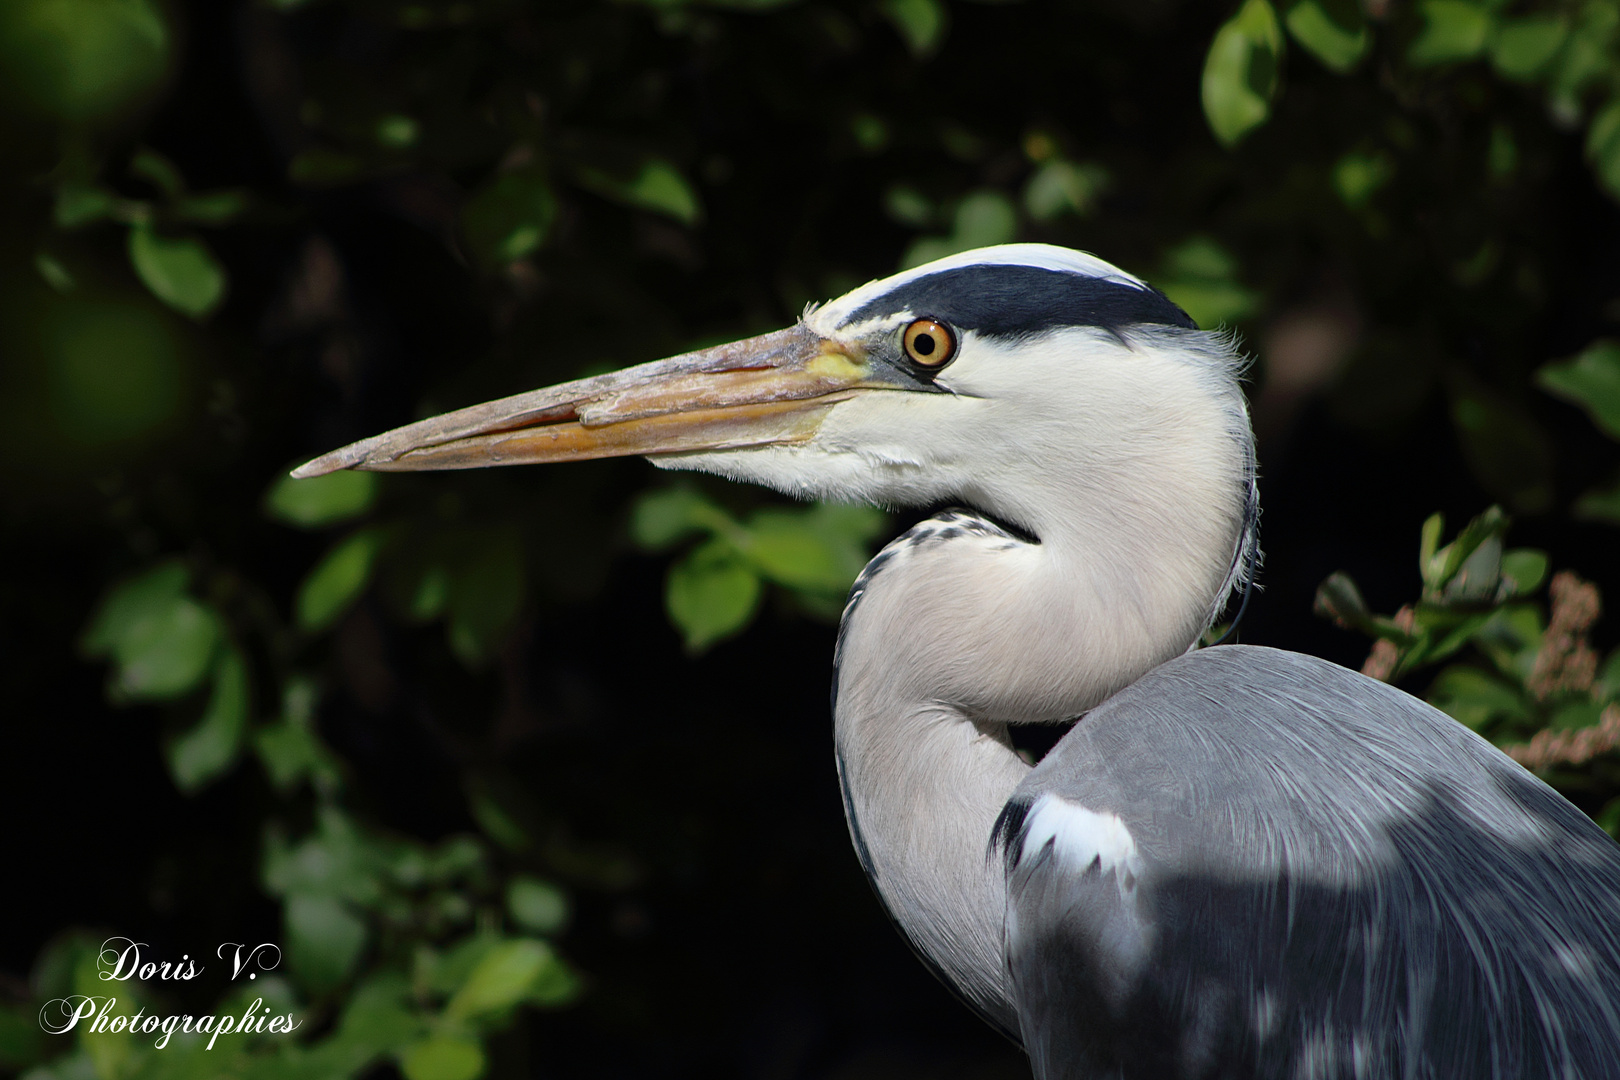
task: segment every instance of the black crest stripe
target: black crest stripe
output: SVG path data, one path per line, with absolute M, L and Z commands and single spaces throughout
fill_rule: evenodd
M 945 270 L 913 279 L 866 303 L 851 316 L 850 321 L 860 321 L 908 310 L 990 336 L 1015 337 L 1066 326 L 1094 326 L 1114 331 L 1130 325 L 1153 324 L 1198 329 L 1190 317 L 1159 291 L 1071 272 L 1009 264 L 980 264 Z

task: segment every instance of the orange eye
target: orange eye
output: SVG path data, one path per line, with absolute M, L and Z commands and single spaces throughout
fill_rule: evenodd
M 906 327 L 903 337 L 903 345 L 906 355 L 914 362 L 925 367 L 940 367 L 949 361 L 954 355 L 956 344 L 953 334 L 947 327 L 936 321 L 928 319 L 918 319 Z

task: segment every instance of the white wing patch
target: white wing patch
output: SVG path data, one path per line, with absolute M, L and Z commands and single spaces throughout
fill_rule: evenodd
M 1048 792 L 1038 797 L 1024 821 L 1019 861 L 1009 880 L 1009 906 L 1005 927 L 1008 957 L 1017 996 L 1023 993 L 1017 986 L 1026 976 L 1040 980 L 1046 945 L 1059 940 L 1088 943 L 1093 987 L 1114 1010 L 1122 1009 L 1136 987 L 1153 950 L 1156 933 L 1140 902 L 1138 890 L 1145 865 L 1130 830 L 1116 814 L 1097 812 Z M 1110 875 L 1118 897 L 1118 905 L 1106 902 Z M 1098 872 L 1090 888 L 1078 887 Z
M 1050 842 L 1057 866 L 1072 872 L 1083 872 L 1095 863 L 1103 873 L 1116 872 L 1122 888 L 1132 890 L 1142 872 L 1143 863 L 1130 831 L 1117 815 L 1097 812 L 1049 793 L 1039 797 L 1026 820 L 1020 864 L 1034 859 Z

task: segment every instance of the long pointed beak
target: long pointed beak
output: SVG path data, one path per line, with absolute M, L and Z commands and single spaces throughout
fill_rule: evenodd
M 856 349 L 826 340 L 800 325 L 782 331 L 485 403 L 414 423 L 325 454 L 293 470 L 293 477 L 315 477 L 339 470 L 402 471 L 438 470 L 728 449 L 804 441 L 812 437 L 832 406 L 873 385 L 864 357 Z

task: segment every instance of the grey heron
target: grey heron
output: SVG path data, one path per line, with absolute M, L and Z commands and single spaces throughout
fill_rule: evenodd
M 967 252 L 860 287 L 775 333 L 460 410 L 350 445 L 297 470 L 431 470 L 631 455 L 814 497 L 908 506 L 960 505 L 912 528 L 879 552 L 857 580 L 840 627 L 833 684 L 837 771 L 854 848 L 887 913 L 924 962 L 982 1018 L 1023 1045 L 1038 1077 L 1620 1077 L 1620 846 L 1550 788 L 1459 723 L 1404 692 L 1315 658 L 1256 646 L 1193 647 L 1254 568 L 1258 514 L 1253 443 L 1233 339 L 1203 330 L 1147 283 L 1087 254 L 1026 243 Z M 1008 726 L 1078 719 L 1036 766 L 1014 752 Z

